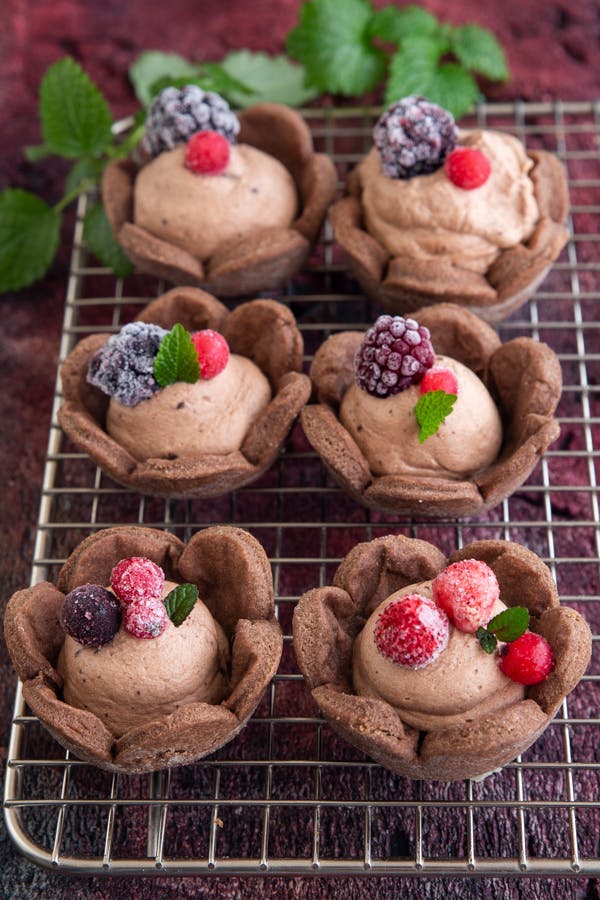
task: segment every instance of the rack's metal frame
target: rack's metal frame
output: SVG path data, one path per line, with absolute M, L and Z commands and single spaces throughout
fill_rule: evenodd
M 248 874 L 599 875 L 600 860 L 593 846 L 599 830 L 598 796 L 581 796 L 580 773 L 598 774 L 597 684 L 600 678 L 597 655 L 580 689 L 597 693 L 590 715 L 570 714 L 573 702 L 567 700 L 550 729 L 554 742 L 548 759 L 529 754 L 481 784 L 468 782 L 453 791 L 390 779 L 399 796 L 379 796 L 380 767 L 335 743 L 322 720 L 305 706 L 281 708 L 289 691 L 301 696 L 301 678 L 291 660 L 290 612 L 301 590 L 288 590 L 286 576 L 296 565 L 310 566 L 318 583 L 325 584 L 340 557 L 329 545 L 347 531 L 361 541 L 393 529 L 459 546 L 474 536 L 499 536 L 545 546 L 543 555 L 562 588 L 562 601 L 586 608 L 597 623 L 600 598 L 600 517 L 596 463 L 599 453 L 600 321 L 589 311 L 600 298 L 600 257 L 592 249 L 600 237 L 589 221 L 600 222 L 600 105 L 591 103 L 517 104 L 479 105 L 475 121 L 516 132 L 525 142 L 542 140 L 566 162 L 573 194 L 571 242 L 552 275 L 532 301 L 501 327 L 503 338 L 525 333 L 552 342 L 560 333 L 572 336 L 572 351 L 558 353 L 566 370 L 564 397 L 578 404 L 577 415 L 561 415 L 562 424 L 582 431 L 584 450 L 554 449 L 545 456 L 529 483 L 494 514 L 466 522 L 395 521 L 347 506 L 341 520 L 326 518 L 339 492 L 298 438 L 281 457 L 272 475 L 231 497 L 224 507 L 134 497 L 105 478 L 84 456 L 65 446 L 55 415 L 62 399 L 57 381 L 35 545 L 31 584 L 54 576 L 73 542 L 101 527 L 123 521 L 168 528 L 183 536 L 214 521 L 230 520 L 266 539 L 274 572 L 277 608 L 284 627 L 287 658 L 249 728 L 260 726 L 261 736 L 249 757 L 241 739 L 193 769 L 187 796 L 182 769 L 136 779 L 107 775 L 72 758 L 42 732 L 17 689 L 4 792 L 4 811 L 9 834 L 19 851 L 38 864 L 64 872 L 149 875 Z M 145 304 L 147 296 L 125 294 L 127 285 L 88 261 L 81 226 L 89 198 L 79 198 L 60 352 L 62 360 L 82 333 L 119 329 L 123 310 Z M 286 292 L 308 344 L 315 344 L 336 329 L 367 326 L 374 313 L 346 279 L 326 225 L 322 244 L 308 269 L 319 287 L 311 294 L 291 284 Z M 317 142 L 339 164 L 340 174 L 364 152 L 374 113 L 372 109 L 306 110 Z M 297 854 L 272 851 L 276 815 L 289 806 L 306 824 L 308 837 Z M 169 830 L 172 817 L 204 814 L 205 838 L 202 851 L 177 853 L 177 828 Z M 461 822 L 461 842 L 455 854 L 427 842 L 427 817 L 448 815 Z M 569 463 L 582 473 L 577 489 L 584 512 L 574 519 L 555 513 L 556 498 L 572 495 L 573 487 L 561 481 L 552 467 Z M 553 847 L 530 846 L 529 818 L 561 818 L 563 841 L 559 856 Z M 326 817 L 343 810 L 352 817 L 360 848 L 343 853 L 323 823 Z M 493 818 L 513 837 L 509 853 L 491 857 L 478 825 Z M 299 729 L 310 735 L 314 754 L 280 753 L 280 729 Z M 70 840 L 70 818 L 92 815 L 91 849 L 72 848 Z M 385 824 L 391 816 L 408 823 L 406 848 L 385 848 Z M 592 591 L 579 595 L 568 591 L 569 567 L 593 567 Z M 235 855 L 235 832 L 243 825 L 251 829 L 252 854 Z M 592 555 L 566 551 L 565 536 L 574 533 L 591 542 Z M 591 735 L 589 758 L 580 758 L 573 745 L 574 730 Z M 347 779 L 359 787 L 340 800 L 331 784 Z M 249 792 L 228 789 L 231 772 L 248 780 Z M 268 514 L 247 515 L 253 500 L 271 505 Z M 319 473 L 319 484 L 302 484 L 307 465 Z M 220 847 L 224 817 L 229 821 L 230 849 Z M 311 551 L 296 557 L 292 545 L 308 539 Z M 145 835 L 142 842 L 124 837 L 132 824 Z M 590 177 L 570 173 L 581 161 L 592 170 Z M 285 514 L 293 498 L 298 516 Z M 96 289 L 108 279 L 112 291 Z

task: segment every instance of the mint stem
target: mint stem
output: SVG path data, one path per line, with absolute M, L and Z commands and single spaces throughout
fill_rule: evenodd
M 81 194 L 86 192 L 97 183 L 94 179 L 88 178 L 82 181 L 78 186 L 68 193 L 54 205 L 53 209 L 57 212 L 63 212 L 61 211 L 72 202 Z

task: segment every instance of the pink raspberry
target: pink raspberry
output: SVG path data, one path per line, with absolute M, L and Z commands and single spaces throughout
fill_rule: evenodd
M 491 171 L 491 166 L 488 158 L 479 149 L 468 147 L 458 147 L 449 154 L 444 163 L 444 171 L 451 182 L 458 187 L 465 190 L 471 190 L 482 186 L 489 178 Z
M 220 373 L 228 363 L 229 357 L 229 348 L 226 339 L 219 333 L 210 329 L 206 329 L 192 333 L 191 338 L 197 353 L 200 366 L 200 373 L 203 380 L 211 379 Z
M 210 129 L 198 132 L 191 136 L 186 145 L 185 158 L 185 165 L 196 174 L 208 174 L 212 175 L 219 174 L 227 167 L 230 156 L 230 142 L 221 134 Z
M 123 623 L 126 630 L 135 637 L 142 639 L 152 639 L 160 636 L 168 625 L 168 616 L 163 602 L 159 599 L 147 597 L 138 597 L 125 608 Z
M 142 557 L 132 557 L 121 560 L 113 569 L 111 575 L 111 585 L 115 593 L 123 604 L 129 604 L 138 599 L 143 598 L 160 599 L 164 588 L 165 578 L 163 570 L 155 563 L 149 559 Z
M 441 367 L 435 367 L 426 371 L 420 383 L 420 391 L 422 394 L 434 391 L 443 390 L 446 394 L 458 395 L 458 382 L 456 376 L 451 370 Z
M 416 593 L 412 593 L 389 603 L 379 616 L 374 631 L 374 637 L 377 648 L 384 657 L 397 664 L 415 669 L 423 668 L 434 661 L 447 646 L 449 635 L 449 624 L 447 616 L 432 600 Z
M 481 626 L 486 625 L 490 618 L 490 614 L 499 596 L 499 586 L 495 574 L 487 564 L 481 560 L 469 559 L 453 563 L 437 576 L 432 585 L 434 601 L 446 612 L 450 620 L 461 632 L 473 633 Z
M 544 680 L 550 672 L 554 663 L 551 647 L 544 637 L 532 632 L 526 632 L 512 642 L 505 645 L 501 652 L 499 666 L 504 675 L 513 681 L 526 685 L 536 684 Z

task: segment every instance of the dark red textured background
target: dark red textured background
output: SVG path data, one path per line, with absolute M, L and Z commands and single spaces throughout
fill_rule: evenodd
M 40 141 L 36 112 L 38 83 L 48 65 L 67 53 L 79 60 L 104 92 L 116 117 L 134 111 L 136 104 L 127 77 L 128 67 L 142 49 L 155 48 L 178 52 L 190 58 L 218 59 L 229 50 L 242 47 L 280 53 L 287 32 L 296 21 L 300 0 L 229 0 L 172 0 L 167 4 L 153 0 L 0 0 L 0 109 L 1 135 L 0 190 L 10 185 L 31 189 L 53 202 L 61 195 L 65 165 L 54 161 L 32 165 L 23 160 L 22 146 Z M 0 503 L 1 550 L 0 557 L 1 602 L 29 582 L 33 532 L 37 515 L 66 283 L 71 219 L 66 218 L 62 249 L 47 278 L 27 290 L 0 298 L 3 331 L 0 346 L 0 464 L 4 475 Z M 4 897 L 158 897 L 177 892 L 183 896 L 236 897 L 260 895 L 278 897 L 415 897 L 598 897 L 597 884 L 585 880 L 527 881 L 480 880 L 468 883 L 443 879 L 416 882 L 381 878 L 358 881 L 346 879 L 219 879 L 105 881 L 64 878 L 38 869 L 14 854 L 2 823 L 0 827 L 0 894 Z M 476 0 L 428 0 L 423 6 L 454 24 L 474 21 L 493 30 L 506 48 L 513 77 L 509 84 L 485 88 L 488 99 L 589 100 L 600 97 L 600 4 L 587 0 L 572 3 L 537 0 L 505 0 L 500 4 L 486 4 Z M 5 760 L 15 678 L 3 644 L 0 648 L 0 755 Z

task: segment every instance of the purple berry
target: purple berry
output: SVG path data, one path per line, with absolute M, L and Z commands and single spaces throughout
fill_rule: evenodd
M 419 382 L 427 369 L 433 366 L 435 359 L 435 354 L 431 343 L 429 330 L 412 319 L 399 316 L 381 315 L 366 334 L 355 356 L 355 377 L 358 387 L 375 396 L 384 397 L 396 394 Z
M 373 134 L 374 141 L 379 153 L 383 170 L 389 178 L 410 178 L 419 174 L 427 174 L 435 171 L 442 166 L 446 157 L 456 146 L 457 130 L 453 116 L 441 107 L 419 96 L 409 96 L 392 104 L 382 115 L 374 127 Z
M 191 136 L 197 132 L 207 130 L 213 130 L 224 136 L 230 143 L 234 143 L 240 127 L 237 117 L 231 110 L 228 103 L 217 93 L 205 91 L 194 85 L 187 85 L 180 89 L 171 86 L 163 89 L 154 99 L 150 107 L 146 121 L 146 132 L 142 142 L 142 147 L 150 156 L 155 157 L 165 151 L 171 150 L 179 144 L 186 143 Z
M 160 387 L 153 374 L 154 361 L 162 339 L 167 332 L 162 328 L 152 324 L 133 322 L 123 327 L 119 333 L 110 337 L 106 344 L 100 348 L 90 362 L 87 375 L 88 382 L 126 406 L 134 406 L 153 395 Z
M 66 596 L 59 615 L 59 621 L 64 631 L 81 645 L 97 648 L 111 641 L 120 628 L 122 615 L 120 605 L 116 597 L 102 586 L 90 584 L 77 587 Z

